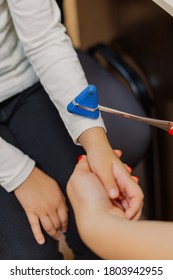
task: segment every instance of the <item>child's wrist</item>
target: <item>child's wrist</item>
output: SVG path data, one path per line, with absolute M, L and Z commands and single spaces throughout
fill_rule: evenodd
M 101 146 L 110 146 L 109 142 L 108 140 L 104 129 L 100 127 L 93 127 L 95 128 L 91 128 L 82 133 L 78 140 L 85 150 L 87 153 L 91 148 L 92 150 L 98 147 L 98 145 Z

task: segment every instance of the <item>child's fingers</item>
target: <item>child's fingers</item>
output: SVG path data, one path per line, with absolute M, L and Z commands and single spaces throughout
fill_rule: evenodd
M 122 210 L 124 210 L 120 201 L 116 200 L 112 200 L 112 204 L 121 209 Z
M 142 206 L 141 208 L 138 212 L 131 220 L 135 221 L 139 220 L 140 216 L 141 218 L 142 210 Z
M 58 229 L 56 229 L 52 220 L 50 216 L 48 215 L 43 215 L 39 217 L 40 219 L 41 224 L 42 226 L 49 236 L 51 236 L 53 239 L 58 240 L 61 234 L 61 231 L 60 231 L 58 226 Z M 58 223 L 60 226 L 60 221 Z M 58 216 L 57 217 L 59 220 Z
M 107 170 L 105 170 L 101 165 L 101 168 L 99 170 L 99 174 L 98 173 L 99 178 L 101 178 L 102 183 L 110 199 L 114 199 L 118 198 L 119 194 L 119 188 L 115 179 L 113 175 L 112 170 L 107 168 Z M 102 175 L 99 175 L 100 173 Z
M 128 219 L 133 219 L 137 216 L 138 216 L 139 213 L 141 213 L 143 205 L 143 200 L 142 200 L 138 198 L 140 197 L 136 196 L 130 199 L 130 200 L 128 209 L 125 210 L 125 214 Z
M 122 200 L 122 203 L 121 203 L 124 210 L 127 210 L 129 206 L 129 205 L 126 199 Z
M 122 151 L 120 150 L 114 150 L 115 155 L 119 157 L 119 159 L 122 155 Z M 124 164 L 127 170 L 130 174 L 132 173 L 132 169 L 129 165 L 125 164 Z
M 40 224 L 38 216 L 33 213 L 26 213 L 27 216 L 32 230 L 33 234 L 35 238 L 38 243 L 39 244 L 41 245 L 45 243 L 45 239 L 43 234 L 41 230 Z

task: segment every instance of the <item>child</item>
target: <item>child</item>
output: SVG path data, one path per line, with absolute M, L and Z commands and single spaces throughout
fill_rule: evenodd
M 114 199 L 119 196 L 119 191 L 121 183 L 116 181 L 112 172 L 112 167 L 114 164 L 127 182 L 126 191 L 131 191 L 133 181 L 121 162 L 115 155 L 107 137 L 104 123 L 100 115 L 97 120 L 90 120 L 67 113 L 67 104 L 73 100 L 88 84 L 80 63 L 64 27 L 61 23 L 61 16 L 59 8 L 54 0 L 31 0 L 27 1 L 19 0 L 0 0 L 0 83 L 1 87 L 0 94 L 0 210 L 0 248 L 0 259 L 57 259 L 61 257 L 57 250 L 60 231 L 67 232 L 67 241 L 78 259 L 94 258 L 93 254 L 84 246 L 79 238 L 74 221 L 73 212 L 66 198 L 66 184 L 74 168 L 79 153 L 86 151 L 91 170 L 101 179 L 110 198 Z M 137 204 L 127 213 L 129 219 L 140 215 L 143 197 L 139 195 Z M 68 215 L 70 220 L 68 225 Z

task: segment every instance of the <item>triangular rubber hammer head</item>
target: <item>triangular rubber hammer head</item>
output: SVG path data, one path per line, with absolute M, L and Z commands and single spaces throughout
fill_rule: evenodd
M 97 94 L 97 90 L 95 86 L 93 85 L 89 85 L 71 102 L 68 104 L 67 108 L 68 112 L 79 115 L 84 117 L 89 118 L 95 119 L 99 117 L 98 100 Z M 82 108 L 83 107 L 85 108 Z

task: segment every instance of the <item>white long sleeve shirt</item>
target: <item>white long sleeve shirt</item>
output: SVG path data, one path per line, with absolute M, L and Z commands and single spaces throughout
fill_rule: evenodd
M 101 116 L 96 120 L 90 120 L 79 116 L 73 115 L 67 112 L 67 106 L 88 84 L 80 64 L 64 27 L 60 22 L 61 17 L 59 8 L 54 0 L 0 0 L 0 102 L 1 102 L 31 86 L 40 80 L 59 112 L 69 133 L 74 141 L 87 129 L 96 126 L 104 127 Z M 35 164 L 33 160 L 0 137 L 0 185 L 10 192 L 19 186 L 29 175 Z

